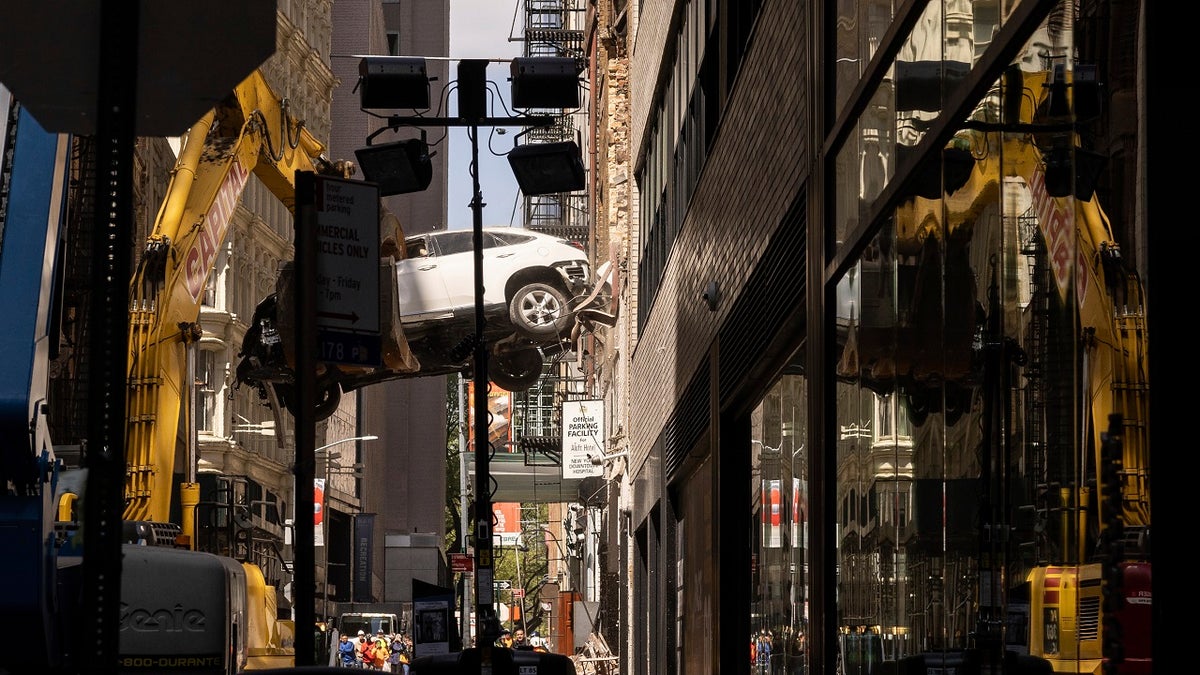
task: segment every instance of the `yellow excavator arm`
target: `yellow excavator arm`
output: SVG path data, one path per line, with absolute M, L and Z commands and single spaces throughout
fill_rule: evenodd
M 1120 251 L 1108 218 L 1094 193 L 1085 198 L 1052 196 L 1046 182 L 1047 165 L 1039 144 L 1047 140 L 1031 125 L 1050 90 L 1047 72 L 1023 72 L 1020 120 L 1029 131 L 1012 131 L 981 125 L 959 131 L 949 146 L 969 150 L 974 161 L 966 183 L 947 197 L 931 200 L 917 195 L 896 210 L 897 241 L 902 252 L 917 254 L 927 237 L 952 237 L 956 229 L 976 222 L 984 210 L 999 202 L 1005 179 L 1019 178 L 1027 186 L 1047 250 L 1047 258 L 1062 302 L 1076 306 L 1086 348 L 1084 370 L 1087 409 L 1083 416 L 1091 434 L 1093 457 L 1079 459 L 1098 469 L 1101 465 L 1101 436 L 1108 428 L 1108 415 L 1120 412 L 1125 421 L 1122 485 L 1124 523 L 1129 526 L 1149 526 L 1148 430 L 1148 359 L 1143 290 L 1138 276 L 1119 268 Z
M 1139 626 L 1148 622 L 1151 566 L 1140 545 L 1107 545 L 1105 563 L 1097 559 L 1100 536 L 1116 524 L 1122 540 L 1133 542 L 1150 527 L 1148 416 L 1149 378 L 1144 289 L 1136 272 L 1124 263 L 1108 218 L 1091 186 L 1081 184 L 1087 173 L 1076 168 L 1085 156 L 1071 120 L 1059 118 L 1047 102 L 1052 92 L 1075 92 L 1064 79 L 1052 83 L 1050 72 L 1013 72 L 1005 75 L 1005 87 L 1020 87 L 984 103 L 977 118 L 968 121 L 946 146 L 957 154 L 969 151 L 970 161 L 964 184 L 939 200 L 913 197 L 896 209 L 897 248 L 902 254 L 917 255 L 927 241 L 967 240 L 963 231 L 996 216 L 986 210 L 1018 203 L 1015 183 L 1022 183 L 1045 246 L 1045 258 L 1060 308 L 1074 312 L 1081 348 L 1077 395 L 1080 438 L 1072 465 L 1078 470 L 1058 487 L 1055 535 L 1023 580 L 1029 584 L 1029 654 L 1046 658 L 1056 673 L 1101 673 L 1104 656 L 1104 632 L 1112 629 L 1102 620 L 1104 593 L 1114 589 L 1123 597 L 1120 619 L 1127 633 L 1122 672 L 1150 672 L 1149 637 Z M 1120 414 L 1122 464 L 1113 483 L 1106 476 L 1105 436 L 1114 414 Z M 1010 108 L 1001 124 L 986 106 L 998 101 L 1020 102 L 1018 115 Z M 1112 494 L 1093 494 L 1099 489 L 1113 489 L 1119 496 L 1120 520 L 1108 510 Z
M 205 287 L 250 173 L 254 173 L 288 209 L 294 209 L 296 172 L 315 170 L 324 147 L 288 109 L 288 102 L 273 92 L 261 73 L 257 70 L 236 87 L 231 96 L 193 125 L 186 136 L 164 200 L 131 283 L 128 377 L 126 520 L 169 522 L 180 418 L 189 397 L 186 379 L 188 346 L 200 338 L 198 319 Z M 193 476 L 180 490 L 186 513 L 194 508 L 199 492 Z M 193 519 L 184 517 L 184 529 Z

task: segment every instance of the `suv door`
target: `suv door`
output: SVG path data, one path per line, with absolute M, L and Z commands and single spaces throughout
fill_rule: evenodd
M 439 251 L 443 258 L 442 274 L 446 285 L 450 305 L 460 310 L 474 307 L 475 293 L 473 232 L 468 230 L 438 232 L 436 239 Z M 505 288 L 510 276 L 527 263 L 523 260 L 518 260 L 512 255 L 518 251 L 487 231 L 481 233 L 483 249 L 484 303 L 489 308 L 506 305 Z
M 444 279 L 442 256 L 438 255 L 434 236 L 430 234 L 409 236 L 405 241 L 406 258 L 395 262 L 402 323 L 420 322 L 452 315 L 452 309 Z

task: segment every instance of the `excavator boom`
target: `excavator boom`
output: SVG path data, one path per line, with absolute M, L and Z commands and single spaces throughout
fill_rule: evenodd
M 187 134 L 165 198 L 131 283 L 126 520 L 168 522 L 175 489 L 172 484 L 182 403 L 187 400 L 186 350 L 200 338 L 198 319 L 204 290 L 244 189 L 253 172 L 287 208 L 294 209 L 296 172 L 315 171 L 324 147 L 289 111 L 286 99 L 277 98 L 259 71 L 253 73 L 220 105 L 195 124 Z

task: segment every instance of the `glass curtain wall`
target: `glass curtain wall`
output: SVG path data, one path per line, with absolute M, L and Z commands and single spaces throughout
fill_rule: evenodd
M 1080 128 L 1093 114 L 1094 71 L 1076 60 L 1071 4 L 1057 6 L 934 159 L 910 168 L 912 153 L 1004 21 L 991 3 L 931 2 L 915 24 L 844 146 L 835 152 L 834 247 L 861 250 L 836 280 L 836 448 L 836 525 L 839 674 L 877 674 L 883 662 L 903 660 L 949 665 L 1004 661 L 1007 672 L 1023 672 L 1043 657 L 1059 672 L 1099 672 L 1106 631 L 1126 660 L 1149 657 L 1149 602 L 1113 602 L 1105 593 L 1149 597 L 1146 339 L 1142 282 L 1120 251 L 1096 185 L 1097 171 Z M 755 625 L 778 633 L 798 627 L 788 572 L 803 559 L 804 543 L 775 528 L 774 489 L 785 495 L 779 523 L 788 523 L 787 494 L 795 447 L 769 420 L 792 376 L 785 376 L 761 405 L 762 433 L 755 436 L 756 508 L 763 505 L 756 577 Z M 872 16 L 873 3 L 846 3 L 846 31 L 837 38 L 847 64 L 869 60 L 886 23 Z M 882 221 L 864 222 L 880 195 L 889 195 Z M 849 73 L 837 86 L 839 104 L 858 79 Z
M 889 215 L 838 284 L 836 372 L 839 656 L 847 674 L 875 673 L 880 662 L 910 659 L 941 663 L 1019 663 L 1030 656 L 1046 658 L 1059 671 L 1093 671 L 1099 668 L 1105 623 L 1123 622 L 1130 657 L 1149 644 L 1138 636 L 1138 607 L 1102 612 L 1105 586 L 1114 590 L 1114 570 L 1128 587 L 1148 579 L 1148 551 L 1139 550 L 1148 521 L 1144 312 L 1138 275 L 1113 256 L 1119 248 L 1100 200 L 1078 123 L 1092 111 L 1088 67 L 1074 60 L 1072 13 L 1062 5 L 1045 22 L 940 153 L 941 160 L 912 167 Z M 839 184 L 840 232 L 853 232 L 860 207 L 906 163 L 959 78 L 965 77 L 999 25 L 995 12 L 976 17 L 970 4 L 935 2 L 926 7 L 878 90 L 859 136 L 843 150 L 846 183 Z M 1118 458 L 1125 472 L 1104 471 Z

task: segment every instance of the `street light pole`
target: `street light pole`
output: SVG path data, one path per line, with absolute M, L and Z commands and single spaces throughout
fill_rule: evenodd
M 459 411 L 459 449 L 460 513 L 461 522 L 460 543 L 460 551 L 464 554 L 468 553 L 468 544 L 471 528 L 468 505 L 468 469 L 466 459 L 466 409 L 466 389 L 465 378 L 460 372 L 458 381 Z M 464 646 L 468 645 L 470 640 L 471 590 L 464 572 L 464 577 L 461 581 L 462 595 L 460 606 L 460 633 Z
M 491 117 L 487 115 L 488 89 L 486 71 L 488 59 L 466 59 L 458 61 L 458 117 L 390 116 L 388 125 L 368 135 L 368 141 L 386 130 L 397 130 L 401 127 L 465 127 L 471 144 L 472 218 L 475 293 L 474 304 L 475 331 L 473 349 L 473 423 L 476 479 L 473 535 L 475 539 L 475 606 L 480 666 L 491 669 L 494 642 L 501 632 L 498 614 L 493 605 L 495 596 L 491 482 L 489 471 L 490 446 L 488 416 L 488 364 L 489 348 L 485 336 L 483 265 L 483 203 L 479 180 L 479 129 L 481 125 L 535 128 L 552 126 L 557 119 L 548 115 L 521 115 L 509 117 Z M 401 83 L 414 81 L 411 58 L 399 63 L 386 62 L 387 57 L 369 57 L 360 64 L 364 96 L 366 91 L 397 92 Z M 405 87 L 405 96 L 383 97 L 361 107 L 428 108 L 427 97 L 418 85 L 415 96 Z M 572 101 L 568 103 L 557 99 L 533 97 L 524 106 L 514 103 L 514 107 L 577 108 L 578 71 L 566 73 Z M 558 181 L 553 187 L 520 185 L 527 195 L 580 189 L 584 186 Z M 539 89 L 539 84 L 526 81 L 524 92 L 527 96 Z M 582 175 L 582 165 L 577 156 L 569 167 Z M 516 89 L 516 73 L 522 68 L 514 68 L 514 93 Z M 549 82 L 542 78 L 540 87 L 545 88 Z M 383 79 L 371 77 L 374 69 Z M 513 163 L 514 155 L 509 153 L 509 162 Z M 568 170 L 569 178 L 575 171 Z M 564 74 L 559 72 L 560 83 Z
M 472 210 L 475 299 L 475 341 L 473 363 L 473 397 L 476 475 L 475 497 L 476 569 L 475 579 L 476 619 L 479 638 L 476 645 L 486 654 L 483 663 L 490 663 L 487 653 L 500 633 L 500 622 L 494 607 L 494 572 L 491 488 L 489 470 L 490 447 L 487 392 L 488 374 L 488 346 L 484 338 L 486 325 L 484 306 L 483 257 L 483 204 L 479 178 L 479 157 L 478 138 L 480 110 L 460 110 L 460 114 L 471 114 L 467 133 L 471 142 Z M 459 63 L 460 87 L 470 85 L 486 87 L 486 60 L 466 60 Z
M 322 491 L 322 538 L 324 550 L 323 555 L 323 596 L 322 615 L 327 622 L 329 619 L 329 603 L 328 576 L 329 564 L 328 507 L 328 494 L 330 490 L 330 464 L 333 457 L 331 453 L 326 452 L 324 459 L 324 483 Z M 340 444 L 359 441 L 378 440 L 378 435 L 365 435 L 338 440 L 314 449 L 314 455 Z

